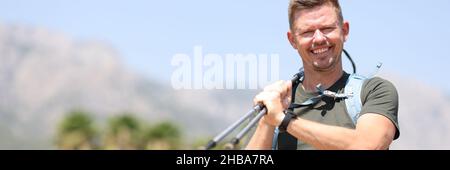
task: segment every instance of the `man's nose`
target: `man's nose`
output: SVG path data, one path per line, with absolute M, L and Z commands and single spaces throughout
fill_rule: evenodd
M 321 45 L 326 43 L 327 39 L 327 37 L 319 30 L 321 29 L 317 29 L 314 34 L 313 39 L 313 44 L 317 45 Z

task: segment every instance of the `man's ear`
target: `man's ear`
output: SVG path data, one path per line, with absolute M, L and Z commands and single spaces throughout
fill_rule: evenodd
M 344 21 L 343 24 L 342 29 L 344 36 L 344 42 L 346 42 L 348 38 L 349 34 L 349 28 L 350 30 L 349 26 L 349 22 L 348 21 Z
M 287 33 L 287 37 L 291 45 L 294 49 L 298 50 L 297 47 L 297 45 L 294 34 L 289 30 Z

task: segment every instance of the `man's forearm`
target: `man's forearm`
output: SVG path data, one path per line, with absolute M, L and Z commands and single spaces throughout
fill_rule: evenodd
M 355 130 L 339 127 L 327 125 L 322 124 L 299 118 L 292 120 L 288 127 L 287 131 L 298 139 L 311 145 L 317 149 L 352 149 L 355 143 L 358 139 Z
M 388 149 L 394 137 L 396 128 L 390 120 L 380 114 L 366 113 L 359 118 L 355 129 L 350 129 L 342 127 L 327 125 L 300 118 L 292 119 L 287 128 L 287 132 L 288 132 L 299 140 L 303 141 L 317 149 L 377 149 Z M 264 122 L 264 116 L 259 123 L 255 133 L 248 144 L 247 149 L 271 149 L 273 136 L 275 127 Z
M 395 127 L 390 120 L 380 114 L 366 113 L 359 118 L 355 129 L 326 125 L 300 118 L 294 119 L 292 121 L 287 128 L 288 132 L 297 138 L 311 145 L 317 149 L 371 149 L 388 149 L 395 135 Z
M 356 134 L 355 130 L 321 124 L 303 119 L 299 118 L 292 120 L 288 126 L 287 131 L 298 139 L 299 139 L 311 145 L 317 149 L 350 149 L 354 146 L 356 138 Z M 272 145 L 272 141 L 275 128 L 261 121 L 246 148 L 246 149 L 253 150 L 266 150 L 271 149 Z
M 255 132 L 247 146 L 246 149 L 251 150 L 267 150 L 271 149 L 272 145 L 272 142 L 275 128 L 269 125 L 268 125 L 261 120 Z

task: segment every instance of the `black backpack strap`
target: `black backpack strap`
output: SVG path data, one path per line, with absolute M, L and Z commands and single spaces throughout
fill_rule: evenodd
M 287 132 L 280 132 L 278 133 L 277 142 L 278 150 L 296 150 L 297 148 L 297 139 L 286 131 Z M 300 69 L 300 72 L 295 76 L 297 76 L 296 80 L 293 80 L 292 89 L 291 99 L 291 103 L 287 110 L 287 112 L 289 112 L 293 113 L 295 106 L 293 106 L 295 102 L 295 98 L 296 90 L 299 84 L 303 81 L 304 75 L 303 69 Z

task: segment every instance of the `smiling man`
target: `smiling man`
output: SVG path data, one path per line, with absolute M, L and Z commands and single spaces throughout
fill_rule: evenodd
M 289 19 L 290 29 L 287 34 L 288 39 L 293 48 L 298 51 L 303 63 L 304 76 L 301 82 L 293 87 L 291 81 L 280 81 L 268 86 L 254 98 L 255 104 L 262 103 L 267 107 L 267 114 L 260 121 L 253 136 L 248 144 L 246 149 L 272 149 L 275 145 L 275 149 L 388 149 L 393 140 L 400 136 L 397 116 L 398 108 L 398 96 L 394 85 L 388 81 L 378 77 L 365 79 L 357 96 L 361 99 L 361 108 L 354 119 L 349 113 L 348 102 L 347 98 L 322 97 L 320 101 L 309 106 L 294 109 L 290 112 L 286 112 L 293 96 L 295 97 L 293 103 L 300 104 L 318 95 L 316 85 L 321 84 L 323 89 L 340 94 L 344 94 L 349 81 L 353 76 L 343 71 L 341 54 L 343 50 L 344 43 L 347 39 L 349 34 L 349 22 L 344 20 L 338 0 L 291 0 L 289 6 Z

